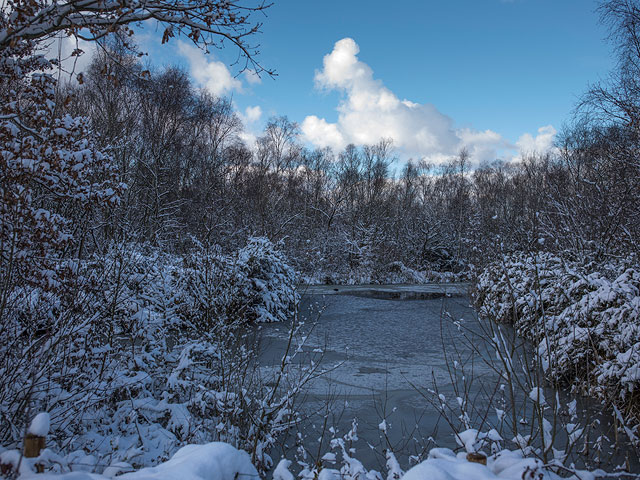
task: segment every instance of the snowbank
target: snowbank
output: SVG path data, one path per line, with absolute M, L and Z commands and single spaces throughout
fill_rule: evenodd
M 468 461 L 466 451 L 457 454 L 447 448 L 434 448 L 429 453 L 427 459 L 416 465 L 403 474 L 396 462 L 393 454 L 387 451 L 387 458 L 394 458 L 393 462 L 387 461 L 387 479 L 412 480 L 564 480 L 591 480 L 606 474 L 601 471 L 596 472 L 576 471 L 570 476 L 560 476 L 552 471 L 538 459 L 526 457 L 519 451 L 503 450 L 487 457 L 487 465 Z M 304 479 L 319 478 L 323 480 L 383 480 L 383 476 L 375 470 L 366 470 L 361 463 L 345 451 L 343 456 L 341 469 L 325 468 L 319 471 L 303 471 L 300 476 Z M 276 480 L 285 480 L 289 478 L 288 463 L 278 465 Z
M 155 467 L 147 468 L 120 476 L 121 480 L 248 480 L 260 478 L 247 453 L 236 449 L 231 445 L 221 442 L 215 442 L 202 445 L 187 445 L 176 452 L 170 460 Z
M 561 477 L 545 468 L 542 462 L 538 459 L 522 457 L 521 452 L 516 451 L 504 450 L 488 457 L 486 466 L 466 460 L 466 451 L 456 455 L 452 450 L 441 448 L 431 449 L 428 459 L 410 469 L 402 478 L 402 480 L 504 480 L 549 480 L 572 479 L 589 480 L 595 478 L 594 474 L 580 471 L 570 477 Z
M 221 441 L 200 445 L 187 445 L 176 452 L 171 459 L 156 466 L 116 476 L 119 470 L 113 469 L 110 474 L 99 475 L 83 472 L 35 474 L 31 469 L 24 469 L 18 480 L 107 480 L 114 477 L 123 480 L 249 480 L 261 478 L 252 463 L 249 454 Z M 520 451 L 503 450 L 487 457 L 487 466 L 466 460 L 466 452 L 456 453 L 446 448 L 435 448 L 430 451 L 427 459 L 407 471 L 404 475 L 396 462 L 387 462 L 388 477 L 403 480 L 548 480 L 590 480 L 605 472 L 592 472 L 576 471 L 572 477 L 561 477 L 553 472 L 538 459 L 524 457 Z M 345 449 L 343 443 L 334 441 L 333 445 L 342 451 L 342 469 L 327 468 L 311 471 L 303 471 L 299 476 L 303 478 L 320 478 L 324 480 L 382 480 L 382 475 L 374 470 L 368 470 L 353 455 L 353 449 Z M 282 459 L 273 473 L 274 480 L 292 480 L 297 477 L 289 470 L 292 461 Z M 396 459 L 391 452 L 387 452 L 388 458 Z
M 231 445 L 220 442 L 214 442 L 202 445 L 188 445 L 178 450 L 171 459 L 154 467 L 145 468 L 134 472 L 128 473 L 115 477 L 124 480 L 248 480 L 260 478 L 247 453 L 236 449 Z M 85 472 L 75 472 L 60 474 L 36 474 L 32 471 L 26 472 L 17 478 L 24 480 L 30 479 L 39 480 L 108 480 L 111 476 L 93 474 Z M 118 471 L 113 470 L 114 477 Z

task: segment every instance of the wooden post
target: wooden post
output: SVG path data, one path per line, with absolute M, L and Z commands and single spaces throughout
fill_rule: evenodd
M 41 452 L 45 447 L 46 444 L 45 437 L 27 433 L 24 440 L 24 458 L 35 458 L 39 456 Z M 37 473 L 42 473 L 44 470 L 44 466 L 41 464 L 36 464 L 35 466 Z
M 478 453 L 468 453 L 466 458 L 469 462 L 478 463 L 484 465 L 488 464 L 487 463 L 487 458 L 484 454 Z
M 27 433 L 24 442 L 24 456 L 27 458 L 34 458 L 40 455 L 41 450 L 45 448 L 45 437 L 39 436 L 33 434 Z

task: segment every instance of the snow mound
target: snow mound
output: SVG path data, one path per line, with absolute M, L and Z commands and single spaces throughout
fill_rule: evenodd
M 445 459 L 428 459 L 410 469 L 401 479 L 405 480 L 455 480 L 459 479 L 490 480 L 498 479 L 487 467 L 479 464 L 462 461 L 457 462 L 454 456 L 453 461 Z
M 111 478 L 126 480 L 256 480 L 261 478 L 251 462 L 249 454 L 223 442 L 215 442 L 202 445 L 187 445 L 176 452 L 171 459 L 154 467 L 146 468 L 114 477 L 83 472 L 60 474 L 51 473 L 37 474 L 30 468 L 23 469 L 18 480 L 107 480 Z M 392 452 L 387 451 L 387 480 L 562 480 L 591 480 L 605 473 L 600 471 L 592 472 L 577 471 L 573 477 L 563 478 L 550 471 L 539 459 L 524 457 L 521 451 L 503 450 L 487 457 L 487 466 L 468 461 L 465 452 L 455 453 L 447 448 L 435 448 L 430 451 L 427 459 L 407 471 L 404 475 Z M 361 463 L 350 455 L 339 440 L 335 445 L 342 448 L 342 469 L 324 468 L 320 471 L 303 471 L 299 476 L 304 479 L 316 478 L 320 480 L 371 479 L 382 480 L 382 474 L 373 470 L 367 471 Z M 273 480 L 292 480 L 296 477 L 289 469 L 292 462 L 283 458 L 273 472 Z M 0 456 L 3 463 L 10 464 L 18 461 L 19 451 L 5 451 Z M 474 437 L 474 432 L 469 432 L 466 437 Z
M 117 477 L 123 480 L 250 480 L 260 478 L 256 469 L 252 464 L 248 453 L 239 450 L 228 444 L 221 442 L 214 442 L 202 445 L 188 445 L 178 450 L 171 459 L 155 467 L 146 468 Z
M 523 480 L 560 480 L 561 477 L 545 468 L 540 460 L 532 458 L 524 458 L 520 452 L 516 451 L 504 450 L 488 457 L 486 466 L 481 464 L 467 461 L 465 452 L 456 455 L 452 450 L 446 448 L 435 448 L 430 451 L 429 458 L 407 471 L 402 480 Z M 574 476 L 569 479 L 578 479 Z
M 295 478 L 289 470 L 289 468 L 292 462 L 286 459 L 282 459 L 278 464 L 273 473 L 273 480 L 294 480 Z

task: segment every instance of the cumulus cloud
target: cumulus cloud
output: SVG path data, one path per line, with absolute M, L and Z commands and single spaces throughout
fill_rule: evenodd
M 244 114 L 242 114 L 242 118 L 245 124 L 250 124 L 255 123 L 260 120 L 262 114 L 262 110 L 260 106 L 250 106 L 245 109 Z
M 248 146 L 251 148 L 255 148 L 259 131 L 259 121 L 261 120 L 263 113 L 262 108 L 258 105 L 254 106 L 248 106 L 242 111 L 237 112 L 245 127 L 239 135 L 240 139 Z
M 405 99 L 401 100 L 379 80 L 374 78 L 373 70 L 365 63 L 358 59 L 359 47 L 353 39 L 345 38 L 335 43 L 333 50 L 324 57 L 322 70 L 315 73 L 316 88 L 340 91 L 345 95 L 337 107 L 338 121 L 334 124 L 316 116 L 307 116 L 302 123 L 301 130 L 308 141 L 320 147 L 328 146 L 339 149 L 349 143 L 362 144 L 372 144 L 383 138 L 392 138 L 395 146 L 407 154 L 423 157 L 438 162 L 458 153 L 465 146 L 475 160 L 494 159 L 498 150 L 511 147 L 499 134 L 490 130 L 477 131 L 467 128 L 457 130 L 452 119 L 439 111 L 433 104 L 419 104 Z
M 251 149 L 255 149 L 256 147 L 257 141 L 257 137 L 255 133 L 245 130 L 243 130 L 238 136 L 244 143 L 247 146 Z
M 534 136 L 529 133 L 526 133 L 521 136 L 516 143 L 519 153 L 520 158 L 525 155 L 533 153 L 545 153 L 551 151 L 553 148 L 553 144 L 557 131 L 552 125 L 548 125 L 539 128 L 536 135 Z
M 207 57 L 202 50 L 179 40 L 178 45 L 179 53 L 188 60 L 192 77 L 212 94 L 218 96 L 224 95 L 234 91 L 242 91 L 242 82 L 233 76 L 225 64 L 219 61 L 213 60 L 211 56 Z
M 347 143 L 337 124 L 330 124 L 325 120 L 313 115 L 305 118 L 301 125 L 301 130 L 308 141 L 315 145 L 323 147 L 329 146 L 335 150 L 341 150 Z

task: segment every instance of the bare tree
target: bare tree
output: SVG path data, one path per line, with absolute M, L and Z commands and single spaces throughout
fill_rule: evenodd
M 265 128 L 263 136 L 258 139 L 261 152 L 261 163 L 265 164 L 272 168 L 277 172 L 291 168 L 298 160 L 300 153 L 300 149 L 297 144 L 297 140 L 300 133 L 298 124 L 289 120 L 287 116 L 271 117 Z
M 142 1 L 138 0 L 77 0 L 65 2 L 50 2 L 46 0 L 6 0 L 0 10 L 0 50 L 16 46 L 17 42 L 45 40 L 60 32 L 87 41 L 99 40 L 117 31 L 122 31 L 124 37 L 135 35 L 130 26 L 154 19 L 164 28 L 162 43 L 175 36 L 184 35 L 205 49 L 210 46 L 221 47 L 227 42 L 236 47 L 245 62 L 244 68 L 250 67 L 259 73 L 265 71 L 256 60 L 257 46 L 247 43 L 249 38 L 259 31 L 261 23 L 255 20 L 254 15 L 262 12 L 270 5 L 259 0 L 255 2 L 194 0 L 189 1 L 167 0 Z
M 617 58 L 616 66 L 606 81 L 593 84 L 582 99 L 578 106 L 578 112 L 583 122 L 625 125 L 637 131 L 640 126 L 640 5 L 637 0 L 608 0 L 599 7 L 601 22 L 609 28 L 609 39 L 613 44 Z

